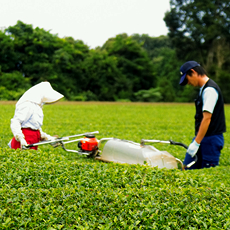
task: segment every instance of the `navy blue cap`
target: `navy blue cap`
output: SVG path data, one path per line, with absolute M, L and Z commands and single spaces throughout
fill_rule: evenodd
M 180 72 L 181 78 L 179 84 L 183 86 L 187 84 L 187 82 L 186 75 L 189 70 L 197 66 L 200 66 L 200 64 L 195 61 L 189 61 L 185 63 L 180 67 Z

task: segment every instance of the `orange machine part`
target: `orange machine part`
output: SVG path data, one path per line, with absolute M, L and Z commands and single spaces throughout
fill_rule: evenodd
M 93 151 L 97 149 L 98 147 L 98 140 L 94 137 L 92 138 L 84 137 L 84 139 L 80 141 L 81 143 L 81 149 L 87 151 Z

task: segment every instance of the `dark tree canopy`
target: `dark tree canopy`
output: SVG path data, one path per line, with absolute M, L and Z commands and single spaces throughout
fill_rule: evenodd
M 18 21 L 15 26 L 11 26 L 4 31 L 0 31 L 0 100 L 17 100 L 23 93 L 27 89 L 33 85 L 45 80 L 49 81 L 54 88 L 64 95 L 66 100 L 86 100 L 115 101 L 123 100 L 128 101 L 177 101 L 182 102 L 193 101 L 195 90 L 188 86 L 184 88 L 179 85 L 179 67 L 185 61 L 193 59 L 201 63 L 207 70 L 209 74 L 221 87 L 226 102 L 230 102 L 230 85 L 229 76 L 230 68 L 229 1 L 214 1 L 210 0 L 198 1 L 172 0 L 171 5 L 171 10 L 165 14 L 165 22 L 169 29 L 168 36 L 151 37 L 146 34 L 134 34 L 130 36 L 124 33 L 108 39 L 102 47 L 91 49 L 80 40 L 76 40 L 71 37 L 60 38 L 43 29 Z
M 222 81 L 221 77 L 225 71 L 229 72 L 230 68 L 229 66 L 230 46 L 230 0 L 225 0 L 170 0 L 171 10 L 165 14 L 165 22 L 169 30 L 168 34 L 176 50 L 177 57 L 181 60 L 187 61 L 193 59 L 201 63 L 202 65 L 208 72 L 212 78 L 222 85 Z
M 170 3 L 171 7 L 171 11 L 166 13 L 164 19 L 169 30 L 169 36 L 172 40 L 173 45 L 176 47 L 179 58 L 189 59 L 196 56 L 203 65 L 208 68 L 215 62 L 221 67 L 224 63 L 222 52 L 224 52 L 225 46 L 229 41 L 230 35 L 230 2 L 227 0 L 190 0 L 192 1 L 184 0 L 171 0 Z

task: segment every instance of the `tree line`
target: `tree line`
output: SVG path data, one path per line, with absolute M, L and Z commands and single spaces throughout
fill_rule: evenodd
M 220 1 L 208 0 L 203 2 L 180 0 L 170 1 L 171 10 L 165 13 L 164 20 L 169 30 L 168 36 L 151 37 L 146 34 L 134 34 L 130 36 L 126 34 L 121 34 L 107 40 L 103 46 L 90 49 L 82 40 L 75 40 L 71 37 L 60 38 L 43 29 L 18 21 L 15 26 L 11 26 L 0 32 L 0 100 L 16 100 L 31 86 L 45 80 L 49 81 L 56 90 L 65 95 L 66 100 L 95 101 L 137 101 L 188 102 L 193 101 L 196 90 L 192 86 L 181 87 L 178 83 L 180 78 L 179 71 L 180 65 L 189 60 L 195 60 L 201 63 L 207 70 L 209 77 L 213 78 L 220 86 L 224 95 L 225 102 L 230 102 L 229 81 L 230 56 L 229 41 L 230 36 L 229 1 Z

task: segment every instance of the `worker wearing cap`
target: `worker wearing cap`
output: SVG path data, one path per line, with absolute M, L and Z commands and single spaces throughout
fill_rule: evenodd
M 32 87 L 24 93 L 17 103 L 16 102 L 16 107 L 14 116 L 11 120 L 11 129 L 14 136 L 12 140 L 7 144 L 13 149 L 22 148 L 30 144 L 38 143 L 41 140 L 54 140 L 55 138 L 43 132 L 41 127 L 43 123 L 43 112 L 42 108 L 44 104 L 54 103 L 62 98 L 64 96 L 53 89 L 49 82 L 42 82 Z M 37 146 L 30 148 L 37 150 Z
M 198 63 L 194 61 L 188 61 L 181 66 L 180 70 L 181 78 L 179 84 L 183 86 L 187 84 L 191 85 L 195 87 L 201 87 L 197 98 L 195 101 L 196 110 L 195 119 L 195 136 L 192 142 L 188 147 L 184 161 L 184 165 L 188 164 L 194 160 L 195 155 L 197 155 L 198 161 L 189 169 L 195 169 L 213 167 L 219 165 L 219 159 L 221 150 L 224 144 L 224 140 L 223 133 L 226 132 L 226 127 L 224 109 L 224 102 L 223 97 L 221 91 L 219 87 L 213 80 L 208 77 L 206 72 L 204 68 Z

